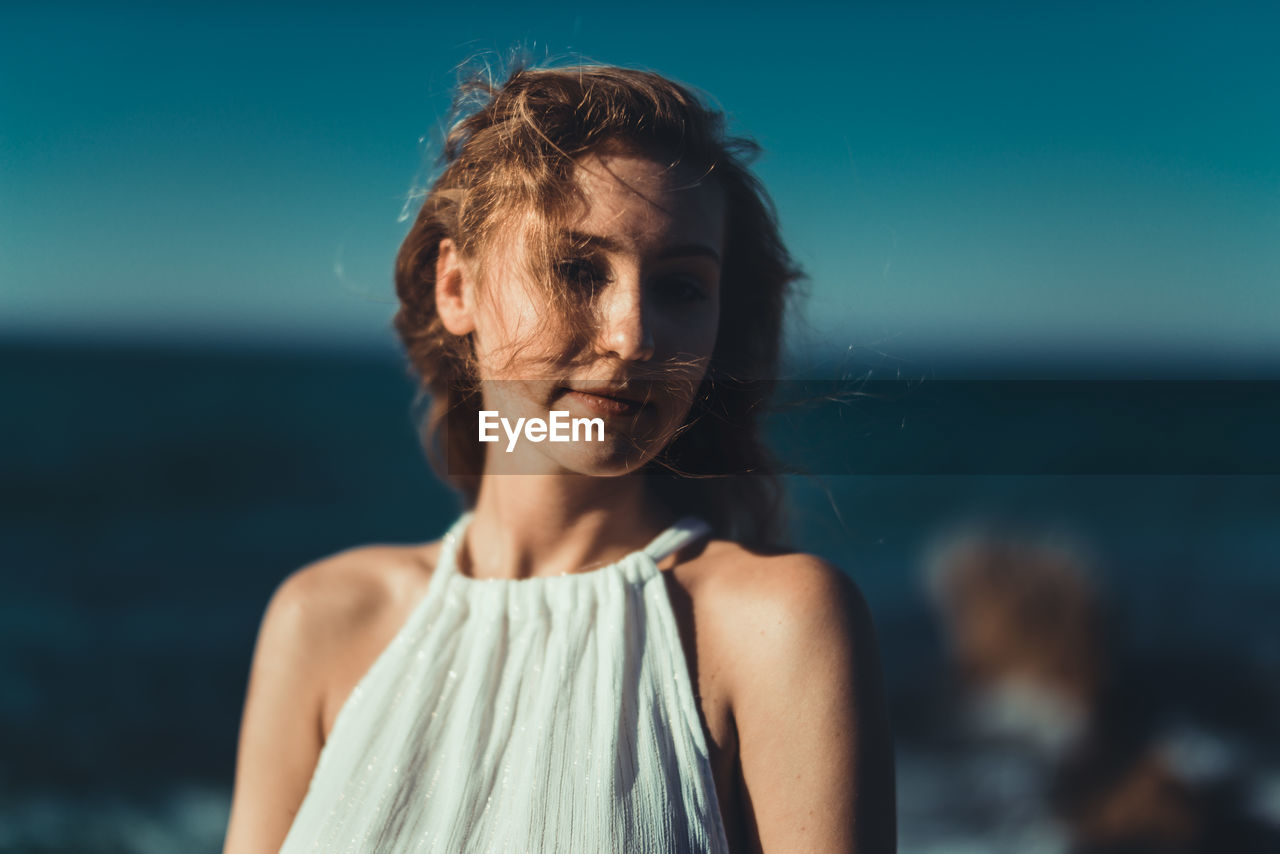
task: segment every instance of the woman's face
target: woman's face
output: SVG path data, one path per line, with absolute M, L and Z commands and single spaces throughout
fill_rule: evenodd
M 720 310 L 720 283 L 726 219 L 722 193 L 715 181 L 687 167 L 669 165 L 635 153 L 591 154 L 579 163 L 576 176 L 586 204 L 576 219 L 571 217 L 551 272 L 573 295 L 591 308 L 589 329 L 571 329 L 547 304 L 546 292 L 529 281 L 521 240 L 508 240 L 484 260 L 484 298 L 475 301 L 474 336 L 486 410 L 494 410 L 514 428 L 518 418 L 548 420 L 552 411 L 568 411 L 568 418 L 602 418 L 604 441 L 535 442 L 522 434 L 513 443 L 503 427 L 496 428 L 500 440 L 487 446 L 486 471 L 545 472 L 615 475 L 637 470 L 663 449 L 686 418 L 715 346 Z

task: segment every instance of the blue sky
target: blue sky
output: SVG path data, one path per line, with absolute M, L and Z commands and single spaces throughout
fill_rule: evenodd
M 1280 62 L 1273 56 L 1280 15 L 1275 4 L 974 3 L 782 4 L 754 9 L 740 4 L 485 4 L 480 12 L 423 3 L 352 7 L 325 4 L 137 3 L 8 3 L 0 39 L 0 336 L 42 334 L 365 347 L 385 346 L 393 304 L 390 264 L 408 224 L 398 218 L 441 123 L 458 64 L 486 56 L 496 63 L 520 45 L 537 58 L 575 56 L 658 70 L 710 94 L 767 151 L 757 168 L 776 200 L 788 242 L 811 276 L 804 340 L 821 347 L 1075 353 L 1102 350 L 1280 357 Z

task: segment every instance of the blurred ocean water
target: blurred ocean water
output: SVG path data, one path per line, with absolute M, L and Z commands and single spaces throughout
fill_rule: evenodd
M 394 357 L 368 355 L 31 346 L 0 346 L 0 788 L 0 851 L 217 851 L 226 817 L 239 714 L 257 625 L 272 589 L 293 569 L 327 554 L 365 542 L 419 542 L 437 537 L 459 511 L 450 493 L 433 479 L 418 446 L 410 414 L 413 386 Z M 1191 719 L 1242 744 L 1272 808 L 1280 743 L 1273 725 L 1280 702 L 1280 560 L 1280 477 L 1273 475 L 1078 476 L 1013 473 L 847 475 L 829 472 L 790 477 L 796 546 L 835 560 L 859 582 L 875 614 L 898 742 L 904 851 L 1063 851 L 1061 835 L 1031 798 L 1035 762 L 1015 754 L 961 749 L 951 736 L 938 631 L 922 592 L 921 572 L 930 550 L 953 532 L 990 524 L 1071 540 L 1093 555 L 1135 673 L 1172 720 Z M 859 439 L 855 410 L 846 433 L 832 433 L 819 421 L 773 425 L 780 454 Z M 1076 436 L 1045 434 L 1046 448 L 1072 442 Z M 986 438 L 954 436 L 960 446 Z

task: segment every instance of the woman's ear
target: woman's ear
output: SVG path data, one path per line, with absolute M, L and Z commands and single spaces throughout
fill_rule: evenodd
M 475 330 L 473 291 L 470 271 L 465 268 L 455 243 L 451 238 L 441 240 L 436 262 L 435 293 L 437 311 L 445 328 L 453 335 L 463 336 Z

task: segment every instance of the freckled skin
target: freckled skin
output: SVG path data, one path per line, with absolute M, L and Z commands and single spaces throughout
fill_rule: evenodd
M 755 554 L 730 541 L 698 541 L 661 563 L 690 672 L 730 846 L 734 852 L 886 852 L 894 850 L 893 757 L 870 618 L 858 591 L 841 570 L 809 554 Z M 576 229 L 609 240 L 601 315 L 587 371 L 569 376 L 529 371 L 560 342 L 538 334 L 540 313 L 527 288 L 511 287 L 498 302 L 479 301 L 465 261 L 443 242 L 437 272 L 437 306 L 452 335 L 474 334 L 485 386 L 485 406 L 511 418 L 546 416 L 546 402 L 564 381 L 593 381 L 644 370 L 676 354 L 690 362 L 684 379 L 696 383 L 705 371 L 717 334 L 721 266 L 708 255 L 665 257 L 671 246 L 701 246 L 724 253 L 724 206 L 717 187 L 645 157 L 617 154 L 586 159 L 579 176 L 589 205 Z M 290 827 L 338 710 L 425 593 L 439 554 L 439 541 L 417 546 L 356 548 L 295 571 L 276 591 L 260 630 L 243 720 L 232 814 L 223 854 L 276 853 Z M 651 504 L 634 471 L 661 449 L 664 434 L 686 416 L 687 401 L 659 399 L 650 432 L 639 431 L 625 447 L 524 442 L 518 455 L 489 454 L 474 516 L 458 554 L 459 571 L 477 577 L 516 578 L 559 574 L 617 560 L 644 545 L 675 520 Z M 526 366 L 499 372 L 504 342 L 529 335 Z M 662 292 L 675 279 L 694 281 L 704 300 L 673 300 Z M 508 248 L 495 250 L 487 266 L 511 276 L 517 268 Z

